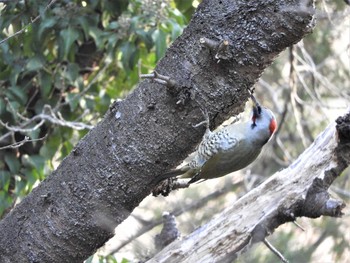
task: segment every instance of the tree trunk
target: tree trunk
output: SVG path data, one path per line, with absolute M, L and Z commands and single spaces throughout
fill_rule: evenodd
M 283 49 L 295 43 L 312 30 L 314 20 L 312 2 L 305 5 L 305 1 L 296 1 L 262 0 L 258 1 L 234 0 L 204 0 L 199 6 L 189 25 L 167 51 L 164 58 L 159 62 L 156 69 L 159 73 L 169 76 L 173 85 L 167 87 L 151 80 L 143 81 L 125 100 L 116 102 L 112 105 L 102 121 L 79 142 L 70 155 L 65 158 L 58 168 L 0 222 L 0 262 L 80 262 L 85 259 L 101 246 L 113 235 L 113 231 L 150 192 L 152 179 L 175 166 L 191 152 L 201 139 L 204 132 L 204 127 L 196 128 L 192 126 L 204 120 L 202 110 L 208 110 L 212 126 L 216 126 L 229 116 L 241 111 L 252 87 L 264 70 Z
M 231 262 L 255 243 L 261 241 L 283 223 L 293 221 L 298 217 L 304 216 L 314 218 L 324 215 L 337 217 L 341 215 L 341 211 L 346 205 L 342 202 L 331 198 L 327 191 L 330 185 L 350 163 L 350 112 L 346 116 L 337 120 L 337 130 L 335 123 L 328 126 L 327 128 L 299 158 L 287 168 L 275 174 L 259 186 L 249 192 L 208 223 L 197 229 L 188 236 L 169 245 L 146 263 L 199 262 L 203 263 L 220 262 Z

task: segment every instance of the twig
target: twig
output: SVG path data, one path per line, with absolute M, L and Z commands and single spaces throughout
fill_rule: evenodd
M 200 44 L 207 47 L 212 50 L 214 50 L 219 46 L 220 42 L 215 40 L 210 39 L 205 37 L 203 37 L 199 39 Z
M 9 148 L 13 149 L 21 147 L 23 145 L 28 142 L 34 142 L 44 140 L 47 136 L 46 134 L 44 137 L 36 139 L 31 139 L 27 136 L 25 136 L 25 138 L 21 141 L 13 143 L 13 144 L 1 147 L 0 146 L 0 150 L 8 149 Z
M 22 115 L 16 110 L 13 107 L 11 103 L 7 97 L 4 98 L 4 99 L 13 115 L 19 117 L 21 120 L 26 121 L 29 119 L 27 118 Z
M 22 123 L 18 126 L 11 126 L 1 120 L 0 119 L 0 124 L 10 131 L 9 132 L 0 137 L 0 141 L 3 140 L 14 132 L 19 132 L 24 133 L 31 132 L 39 128 L 47 121 L 53 124 L 60 125 L 58 126 L 68 127 L 76 130 L 91 129 L 93 128 L 93 126 L 81 122 L 69 121 L 65 120 L 61 117 L 57 117 L 50 105 L 44 105 L 42 113 L 35 116 Z M 24 128 L 37 121 L 38 121 L 40 122 L 33 127 L 31 128 Z M 61 116 L 60 113 L 57 113 L 58 116 Z
M 156 71 L 151 72 L 153 73 L 147 74 L 142 74 L 138 77 L 146 79 L 147 78 L 152 80 L 169 88 L 173 87 L 176 85 L 176 81 L 172 79 L 168 76 L 160 74 Z
M 282 262 L 286 263 L 290 262 L 273 246 L 266 238 L 263 241 L 264 244 L 279 258 Z
M 201 37 L 199 41 L 202 46 L 205 46 L 216 53 L 215 55 L 215 59 L 217 59 L 219 63 L 220 59 L 227 59 L 231 57 L 232 56 L 229 51 L 229 47 L 230 43 L 229 40 L 225 39 L 218 41 L 204 37 Z
M 293 224 L 303 231 L 305 232 L 305 229 L 298 223 L 297 222 L 295 219 L 293 222 Z
M 30 23 L 25 26 L 20 30 L 11 35 L 4 39 L 0 41 L 0 45 L 5 42 L 11 38 L 16 36 L 24 32 L 27 28 L 38 20 L 39 20 L 41 16 L 40 15 L 40 14 L 34 18 Z M 51 0 L 51 2 L 45 7 L 44 12 L 45 12 L 58 0 Z
M 350 198 L 350 192 L 345 190 L 345 189 L 340 188 L 332 185 L 330 188 L 330 189 L 339 195 L 343 197 Z
M 34 131 L 41 127 L 45 122 L 44 120 L 41 120 L 38 124 L 31 128 L 22 128 L 18 126 L 11 126 L 7 124 L 9 123 L 5 123 L 1 120 L 0 119 L 0 124 L 3 126 L 8 130 L 12 132 L 19 132 L 26 133 Z M 38 119 L 37 117 L 40 117 L 40 115 L 36 115 L 38 116 L 34 116 L 33 118 L 28 120 L 26 126 L 32 123 Z M 0 137 L 0 141 L 1 141 L 2 137 Z
M 304 148 L 307 148 L 308 143 L 307 143 L 305 134 L 301 123 L 302 117 L 300 112 L 298 111 L 297 106 L 297 96 L 298 98 L 297 91 L 296 79 L 295 60 L 293 46 L 289 48 L 290 65 L 289 80 L 289 84 L 291 92 L 291 103 L 296 123 L 296 128 L 300 136 L 302 144 L 303 144 Z

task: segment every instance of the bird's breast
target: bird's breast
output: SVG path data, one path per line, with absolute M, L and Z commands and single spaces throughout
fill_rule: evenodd
M 226 150 L 227 151 L 217 153 L 217 154 L 214 158 L 215 161 L 209 162 L 208 161 L 208 165 L 204 165 L 204 166 L 201 172 L 202 176 L 200 177 L 208 179 L 220 177 L 225 175 L 239 170 L 244 168 L 253 162 L 261 152 L 261 147 L 255 147 L 244 141 L 240 141 L 234 148 Z

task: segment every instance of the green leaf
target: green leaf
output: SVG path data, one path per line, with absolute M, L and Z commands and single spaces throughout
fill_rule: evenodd
M 26 135 L 32 139 L 37 139 L 39 138 L 40 130 L 41 129 L 34 129 L 34 130 L 27 132 L 26 131 Z M 31 128 L 35 126 L 34 122 L 33 124 L 28 126 L 28 128 Z
M 100 1 L 102 2 L 101 5 L 102 7 L 107 13 L 117 17 L 118 16 L 127 8 L 130 1 L 124 0 L 120 0 L 118 1 Z
M 43 20 L 41 20 L 41 22 L 39 26 L 39 28 L 37 32 L 37 40 L 43 39 L 42 38 L 42 34 L 48 29 L 52 28 L 58 21 L 56 18 L 51 17 Z
M 48 97 L 51 91 L 52 87 L 52 79 L 51 74 L 50 74 L 43 70 L 42 69 L 39 73 L 39 82 L 41 93 L 44 98 Z
M 39 170 L 43 169 L 45 163 L 45 159 L 43 156 L 37 155 L 32 155 L 24 154 L 21 159 L 22 159 L 23 166 L 24 165 L 28 167 L 31 167 L 36 169 Z
M 71 109 L 71 110 L 73 113 L 79 104 L 79 96 L 77 97 L 76 95 L 78 94 L 74 93 L 69 93 L 67 96 L 67 100 Z
M 17 174 L 20 168 L 20 164 L 19 160 L 15 155 L 14 153 L 6 153 L 5 158 L 5 162 L 9 169 L 12 174 Z
M 10 172 L 1 170 L 0 173 L 0 190 L 3 190 L 7 192 L 10 184 L 10 180 L 11 176 Z
M 109 23 L 108 23 L 106 27 L 106 30 L 115 30 L 119 28 L 120 26 L 118 22 L 117 21 L 113 21 Z
M 43 156 L 48 159 L 52 159 L 55 154 L 59 148 L 61 143 L 61 137 L 58 129 L 54 129 L 56 130 L 47 138 L 49 138 L 45 143 L 40 149 L 40 155 Z
M 193 1 L 187 1 L 179 0 L 175 0 L 176 6 L 179 11 L 188 19 L 186 20 L 190 20 L 192 14 L 193 14 L 195 7 L 194 9 L 193 4 L 192 6 Z
M 152 37 L 155 43 L 156 51 L 156 56 L 157 60 L 158 60 L 164 56 L 167 47 L 166 42 L 166 35 L 162 30 L 158 29 L 156 29 L 153 34 Z
M 73 149 L 73 145 L 68 141 L 65 141 L 62 145 L 61 150 L 61 154 L 63 158 L 62 159 L 68 155 L 72 150 Z
M 100 50 L 104 47 L 103 45 L 105 40 L 102 36 L 102 31 L 96 27 L 90 27 L 89 30 L 89 36 L 91 36 L 93 38 L 97 48 Z
M 0 217 L 1 217 L 6 209 L 10 207 L 13 201 L 13 198 L 5 192 L 4 191 L 0 191 Z
M 107 54 L 112 54 L 108 56 L 113 57 L 115 51 L 114 51 L 116 46 L 119 39 L 118 35 L 117 35 L 113 33 L 114 34 L 109 34 L 106 36 L 107 40 Z
M 34 40 L 34 35 L 32 34 L 25 34 L 27 35 L 22 35 L 23 37 L 22 42 L 21 40 L 22 48 L 23 52 L 22 52 L 21 56 L 30 58 L 39 52 L 35 52 L 40 49 L 42 42 L 41 40 L 39 43 Z M 33 47 L 33 43 L 38 43 L 38 44 Z
M 89 5 L 90 5 L 92 10 L 94 10 L 99 3 L 99 0 L 89 0 Z
M 121 46 L 120 51 L 121 49 L 122 55 L 122 62 L 124 69 L 128 71 L 132 69 L 134 67 L 135 63 L 134 58 L 135 58 L 134 53 L 135 55 L 136 49 L 135 44 L 131 42 L 124 42 Z
M 64 76 L 65 74 L 66 79 L 68 79 L 70 83 L 71 84 L 73 85 L 79 76 L 79 66 L 75 63 L 69 63 L 67 67 L 67 70 L 64 71 Z
M 182 33 L 183 29 L 177 22 L 171 19 L 172 20 L 168 20 L 168 21 L 171 26 L 172 31 L 171 32 L 171 40 L 173 41 Z
M 3 63 L 10 65 L 13 63 L 14 59 L 13 55 L 11 53 L 8 42 L 5 42 L 0 45 L 0 51 L 2 62 Z
M 26 69 L 30 71 L 35 71 L 43 67 L 44 62 L 43 61 L 41 57 L 39 56 L 35 56 L 31 58 L 28 61 L 27 66 L 26 64 Z
M 147 32 L 141 29 L 136 29 L 136 31 L 135 32 L 138 37 L 141 38 L 141 39 L 146 46 L 146 47 L 148 50 L 152 48 L 153 47 L 153 43 L 152 36 L 150 33 L 151 32 Z
M 27 187 L 27 182 L 26 180 L 22 180 L 21 177 L 17 176 L 16 177 L 15 188 L 14 192 L 16 196 L 22 196 L 26 194 L 25 188 Z
M 5 94 L 11 102 L 17 101 L 23 105 L 27 102 L 27 95 L 24 89 L 24 88 L 17 86 L 12 86 L 12 87 L 5 91 Z
M 73 44 L 79 37 L 79 32 L 75 29 L 71 27 L 68 27 L 68 28 L 61 31 L 60 34 L 61 40 L 63 44 L 63 49 L 61 54 L 63 57 L 63 59 L 67 59 L 70 51 Z
M 83 29 L 85 39 L 90 40 L 88 39 L 93 38 L 96 46 L 99 50 L 104 48 L 104 42 L 108 39 L 104 37 L 103 32 L 99 27 L 99 20 L 95 17 L 91 16 L 91 17 L 82 16 L 82 17 L 77 18 L 77 20 L 79 24 Z
M 6 67 L 5 69 L 4 67 L 2 71 L 0 71 L 0 80 L 6 80 L 6 81 L 8 80 L 8 76 L 12 74 L 11 73 L 12 68 L 10 67 Z
M 0 115 L 1 115 L 5 112 L 6 108 L 5 102 L 3 98 L 0 98 Z
M 181 12 L 184 12 L 188 10 L 189 9 L 193 8 L 192 3 L 194 1 L 187 1 L 179 0 L 175 0 L 176 6 Z
M 43 171 L 43 167 L 40 167 L 32 169 L 32 177 L 35 179 L 34 182 L 38 180 L 41 181 L 45 179 L 45 176 Z

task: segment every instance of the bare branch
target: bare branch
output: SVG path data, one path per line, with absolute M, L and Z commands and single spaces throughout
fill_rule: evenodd
M 18 126 L 11 126 L 7 124 L 9 123 L 4 123 L 4 122 L 0 120 L 0 124 L 10 131 L 13 132 L 20 132 L 25 133 L 34 131 L 41 127 L 45 122 L 44 120 L 41 120 L 38 124 L 31 128 L 22 128 Z M 38 119 L 37 117 L 41 115 L 38 115 L 34 117 L 33 118 L 28 120 L 28 125 L 32 123 Z
M 13 143 L 13 144 L 2 147 L 0 147 L 0 150 L 8 149 L 9 148 L 13 149 L 18 148 L 25 144 L 25 143 L 32 142 L 40 141 L 46 139 L 47 135 L 44 135 L 46 136 L 36 139 L 31 139 L 27 136 L 25 136 L 25 138 L 21 141 Z
M 282 255 L 282 253 L 277 250 L 266 238 L 263 241 L 263 243 L 279 258 L 282 262 L 286 263 L 290 262 Z
M 296 123 L 296 128 L 299 134 L 304 148 L 307 148 L 308 144 L 307 140 L 306 142 L 306 137 L 301 123 L 302 119 L 301 112 L 298 110 L 297 105 L 298 98 L 297 89 L 296 76 L 297 72 L 295 64 L 295 54 L 293 47 L 293 46 L 289 48 L 290 64 L 289 83 L 291 94 L 291 103 Z
M 141 73 L 140 78 L 145 78 L 150 79 L 169 88 L 173 87 L 176 85 L 176 81 L 172 79 L 168 76 L 160 74 L 156 71 L 151 72 L 153 73 L 147 74 L 142 74 Z
M 350 198 L 350 192 L 345 190 L 345 189 L 340 188 L 335 186 L 331 186 L 331 188 L 330 189 L 339 195 L 343 197 Z
M 4 126 L 9 132 L 5 134 L 0 137 L 0 142 L 13 133 L 18 132 L 25 133 L 34 131 L 38 129 L 47 121 L 51 123 L 51 124 L 55 124 L 64 127 L 68 127 L 76 130 L 91 129 L 95 126 L 86 124 L 81 122 L 71 121 L 64 120 L 59 112 L 55 113 L 49 105 L 44 105 L 42 113 L 34 116 L 31 118 L 22 123 L 18 126 L 11 126 L 1 120 L 0 121 L 0 125 Z M 30 128 L 25 128 L 38 121 L 40 121 L 36 125 Z

